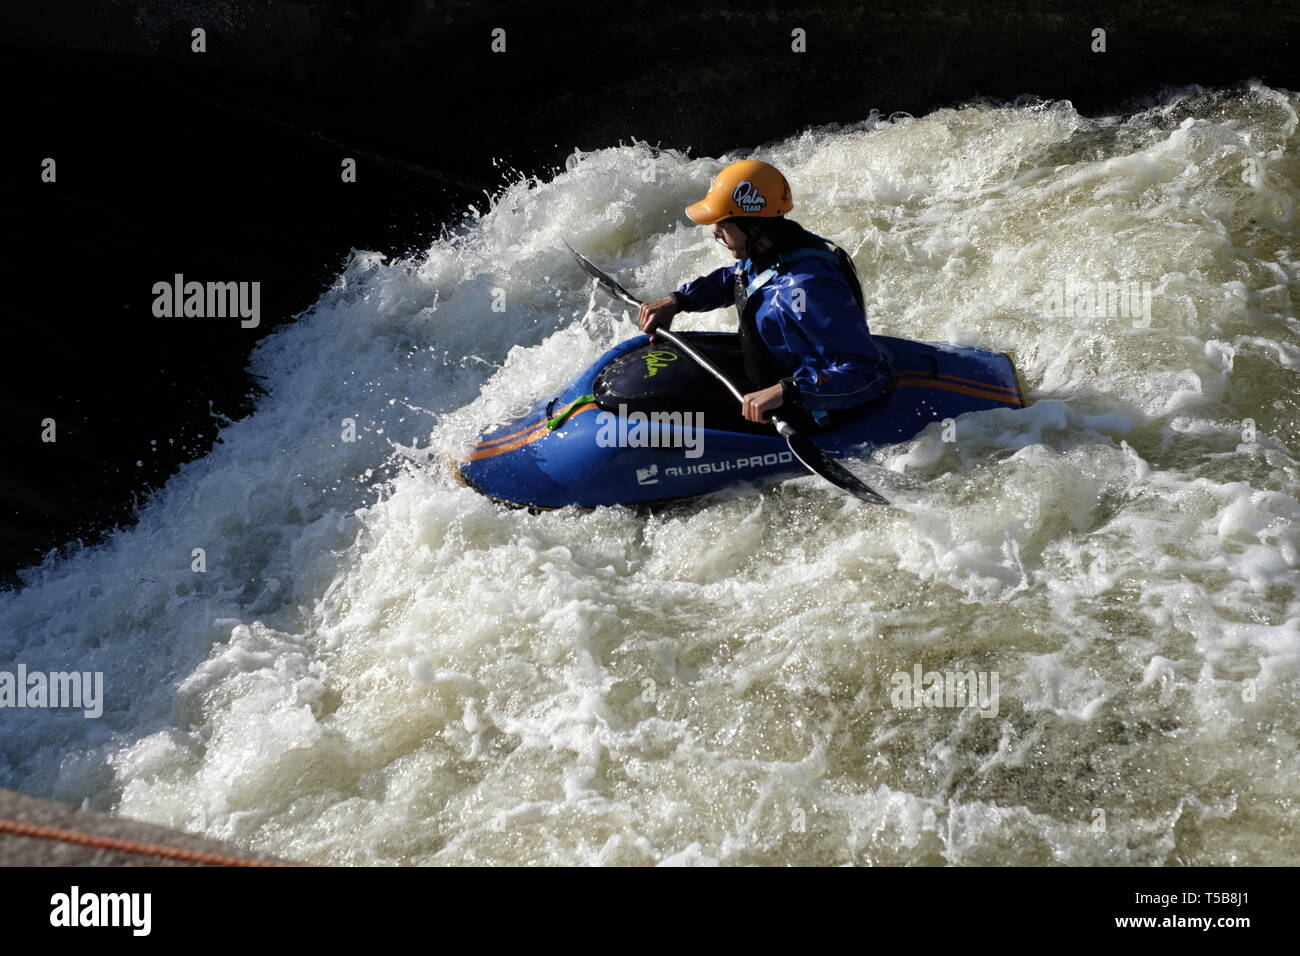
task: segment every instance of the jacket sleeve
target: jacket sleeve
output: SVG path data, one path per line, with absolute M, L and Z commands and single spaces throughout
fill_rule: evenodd
M 804 275 L 795 287 L 780 289 L 759 329 L 765 340 L 787 367 L 796 367 L 788 379 L 793 388 L 793 399 L 796 405 L 815 411 L 849 408 L 875 397 L 889 381 L 893 371 L 893 359 L 886 347 L 874 340 L 851 292 L 842 282 L 824 276 Z M 803 291 L 802 309 L 796 308 L 796 292 Z
M 706 275 L 701 276 L 682 285 L 676 292 L 685 312 L 705 312 L 733 305 L 735 288 L 733 282 L 734 266 L 724 266 Z

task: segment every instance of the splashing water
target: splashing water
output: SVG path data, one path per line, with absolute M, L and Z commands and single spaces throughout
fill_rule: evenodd
M 564 237 L 647 296 L 723 264 L 715 243 L 680 214 L 728 158 L 695 160 L 638 145 L 579 154 L 550 182 L 522 180 L 423 256 L 394 262 L 360 252 L 314 309 L 262 341 L 252 361 L 267 397 L 142 506 L 136 526 L 26 573 L 25 589 L 0 596 L 0 669 L 104 671 L 105 713 L 0 710 L 0 784 L 177 827 L 291 858 L 324 863 L 1288 864 L 1300 851 L 1298 469 L 1297 95 L 1260 86 L 1232 93 L 1183 90 L 1133 117 L 1087 119 L 1064 103 L 970 108 L 808 132 L 753 154 L 781 166 L 795 186 L 795 218 L 854 253 L 875 332 L 1014 352 L 1036 405 L 963 417 L 949 442 L 938 425 L 857 465 L 899 508 L 863 506 L 808 478 L 642 514 L 619 508 L 534 514 L 502 509 L 453 482 L 446 465 L 486 426 L 565 382 L 635 327 L 622 307 L 593 291 L 560 242 Z M 994 716 L 969 707 L 896 706 L 897 676 L 916 670 L 996 674 L 1001 695 Z M 1150 318 L 1046 314 L 1045 286 L 1116 281 L 1150 285 Z M 688 328 L 731 329 L 735 318 L 723 311 L 678 322 Z

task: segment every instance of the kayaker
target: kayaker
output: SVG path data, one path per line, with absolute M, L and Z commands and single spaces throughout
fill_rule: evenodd
M 737 306 L 744 370 L 752 388 L 745 396 L 743 415 L 750 421 L 763 422 L 767 413 L 784 406 L 803 409 L 816 425 L 829 425 L 832 414 L 864 404 L 879 395 L 895 371 L 892 353 L 869 333 L 860 284 L 849 255 L 831 243 L 784 216 L 794 208 L 789 183 L 775 167 L 763 161 L 745 160 L 728 165 L 715 178 L 706 196 L 684 210 L 690 219 L 711 229 L 738 262 L 686 283 L 670 295 L 641 305 L 637 322 L 644 333 L 668 327 L 679 312 L 704 312 L 732 305 Z

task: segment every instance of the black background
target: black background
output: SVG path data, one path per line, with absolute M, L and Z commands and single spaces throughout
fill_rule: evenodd
M 452 880 L 376 868 L 39 870 L 11 881 L 1 905 L 8 943 L 166 945 L 202 940 L 208 947 L 283 943 L 300 950 L 322 945 L 336 951 L 351 945 L 436 946 L 453 931 L 495 948 L 517 941 L 523 948 L 570 944 L 636 951 L 651 946 L 734 949 L 751 941 L 765 952 L 779 940 L 795 951 L 816 946 L 868 950 L 898 946 L 914 951 L 937 949 L 1071 952 L 1093 942 L 1176 952 L 1254 950 L 1292 937 L 1294 925 L 1286 916 L 1290 872 L 1281 868 L 1191 868 L 1160 872 L 1130 867 L 1098 868 L 1003 868 L 977 877 L 953 868 L 832 869 L 736 873 L 708 909 L 688 904 L 679 892 L 692 877 L 641 884 L 636 874 L 624 873 L 625 892 L 598 894 L 584 883 L 594 875 L 573 874 L 571 887 L 538 893 L 531 875 L 458 871 Z M 123 928 L 51 928 L 51 895 L 68 892 L 75 883 L 81 893 L 151 892 L 152 933 L 139 939 Z M 1206 917 L 1249 917 L 1247 928 L 1117 928 L 1115 917 Z M 1246 905 L 1135 904 L 1135 894 L 1167 895 L 1246 892 Z M 767 918 L 755 918 L 743 909 L 761 896 Z
M 1067 98 L 1087 114 L 1135 108 L 1169 86 L 1232 86 L 1255 77 L 1273 86 L 1297 88 L 1300 4 L 1006 3 L 991 7 L 949 2 L 683 4 L 633 2 L 569 8 L 535 3 L 405 2 L 97 2 L 8 5 L 0 12 L 0 83 L 5 91 L 0 206 L 4 221 L 3 354 L 0 580 L 10 585 L 48 550 L 130 520 L 135 497 L 211 446 L 219 413 L 236 419 L 250 410 L 256 387 L 244 370 L 255 339 L 312 304 L 353 248 L 400 254 L 422 246 L 521 170 L 548 176 L 576 146 L 588 150 L 638 139 L 702 156 L 761 144 L 821 123 L 861 121 L 871 109 L 920 113 L 981 98 Z M 178 272 L 196 280 L 261 281 L 263 324 L 248 331 L 234 321 L 154 319 L 152 284 Z M 339 181 L 343 156 L 359 159 L 358 183 Z M 49 416 L 58 422 L 58 442 L 40 442 L 40 421 Z M 191 27 L 207 29 L 207 53 L 190 52 Z M 40 183 L 41 160 L 57 160 L 58 183 Z M 807 30 L 807 53 L 790 52 L 790 30 Z M 1107 29 L 1107 53 L 1091 53 L 1091 30 Z M 507 53 L 490 52 L 492 28 L 506 29 Z

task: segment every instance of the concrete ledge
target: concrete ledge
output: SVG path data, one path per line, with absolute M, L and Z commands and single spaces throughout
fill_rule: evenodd
M 57 866 L 152 867 L 211 865 L 241 865 L 240 861 L 283 865 L 289 862 L 159 826 L 96 812 L 82 810 L 67 804 L 31 797 L 12 791 L 0 789 L 0 867 Z M 129 841 L 132 847 L 95 846 L 69 841 L 81 839 L 96 841 Z M 35 834 L 19 834 L 3 829 L 15 823 L 45 828 Z M 167 854 L 173 851 L 186 858 L 173 858 Z M 55 831 L 74 831 L 66 837 Z

